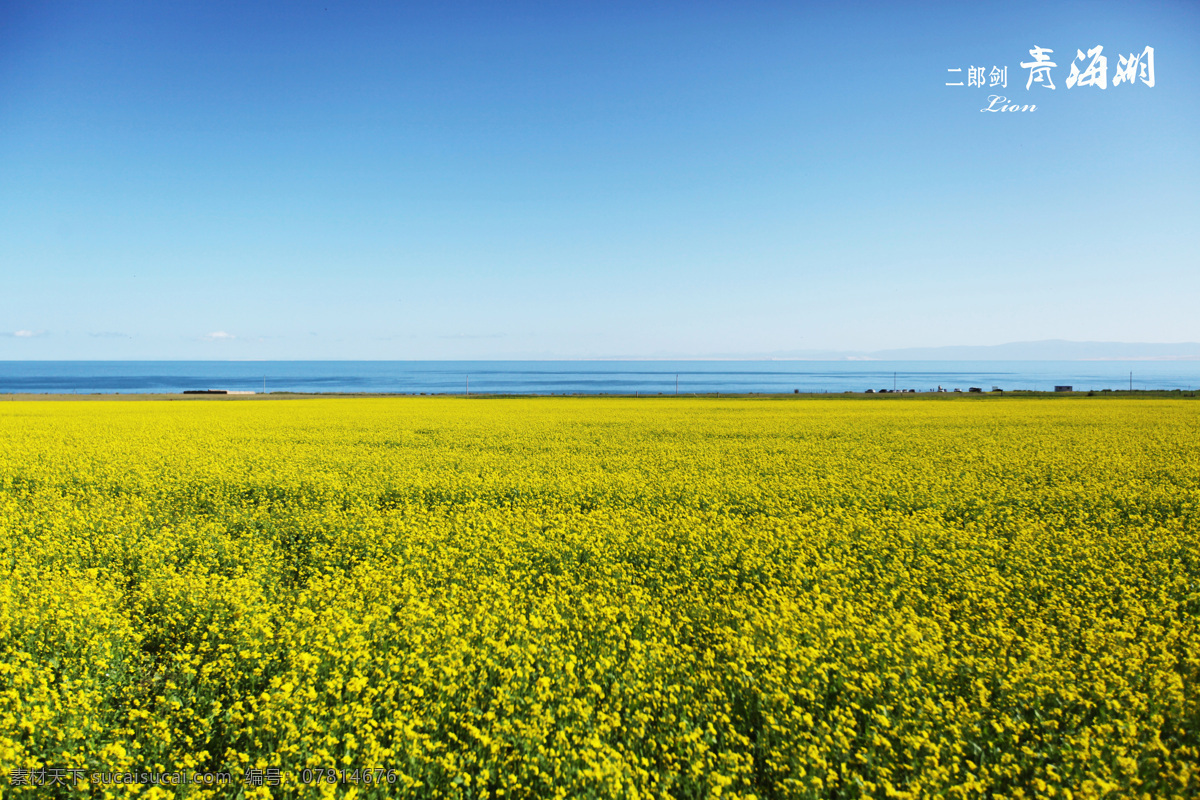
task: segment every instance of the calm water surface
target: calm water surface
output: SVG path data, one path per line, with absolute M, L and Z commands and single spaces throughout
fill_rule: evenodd
M 199 389 L 288 392 L 464 393 L 544 394 L 593 394 L 676 393 L 769 393 L 862 391 L 898 388 L 925 391 L 960 388 L 1051 390 L 1057 385 L 1071 385 L 1077 390 L 1128 389 L 1138 389 L 1200 389 L 1200 361 L 960 361 L 528 361 L 76 361 L 0 361 L 0 393 L 173 393 Z

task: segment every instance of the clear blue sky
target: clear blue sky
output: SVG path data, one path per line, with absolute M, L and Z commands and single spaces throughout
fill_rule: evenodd
M 1167 342 L 1200 340 L 1200 4 L 1192 2 L 962 3 L 384 3 L 40 2 L 0 3 L 0 359 L 381 359 L 756 355 L 807 350 L 986 344 L 1051 338 Z M 1077 52 L 1102 45 L 1108 88 L 1065 84 Z M 1154 47 L 1156 85 L 1111 83 L 1119 58 Z M 971 66 L 1008 67 L 1007 87 L 947 87 Z M 1052 49 L 1054 89 L 1026 85 L 1033 46 Z M 1021 113 L 980 112 L 997 93 L 1038 109 Z

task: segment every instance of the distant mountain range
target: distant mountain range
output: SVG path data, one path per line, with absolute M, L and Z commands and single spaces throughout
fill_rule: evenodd
M 870 360 L 893 361 L 924 360 L 976 361 L 1079 360 L 1200 360 L 1200 342 L 1181 343 L 1081 342 L 1062 340 L 1031 341 L 988 346 L 955 346 L 895 349 L 872 351 L 832 351 L 802 350 L 762 354 L 764 358 L 806 360 Z

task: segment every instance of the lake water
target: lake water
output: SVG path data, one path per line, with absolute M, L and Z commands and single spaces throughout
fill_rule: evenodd
M 263 391 L 296 392 L 464 393 L 469 386 L 470 393 L 541 394 L 675 394 L 706 393 L 768 393 L 865 391 L 897 388 L 924 391 L 973 387 L 1049 391 L 1057 385 L 1071 385 L 1076 390 L 1129 389 L 1132 372 L 1132 389 L 1200 389 L 1200 361 L 629 361 L 41 361 L 0 361 L 0 393 L 173 393 L 199 389 Z

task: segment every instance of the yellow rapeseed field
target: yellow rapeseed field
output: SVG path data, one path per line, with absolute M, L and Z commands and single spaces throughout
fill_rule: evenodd
M 4 796 L 601 798 L 1200 797 L 1200 400 L 902 398 L 880 399 L 391 398 L 197 402 L 0 402 L 0 791 Z

